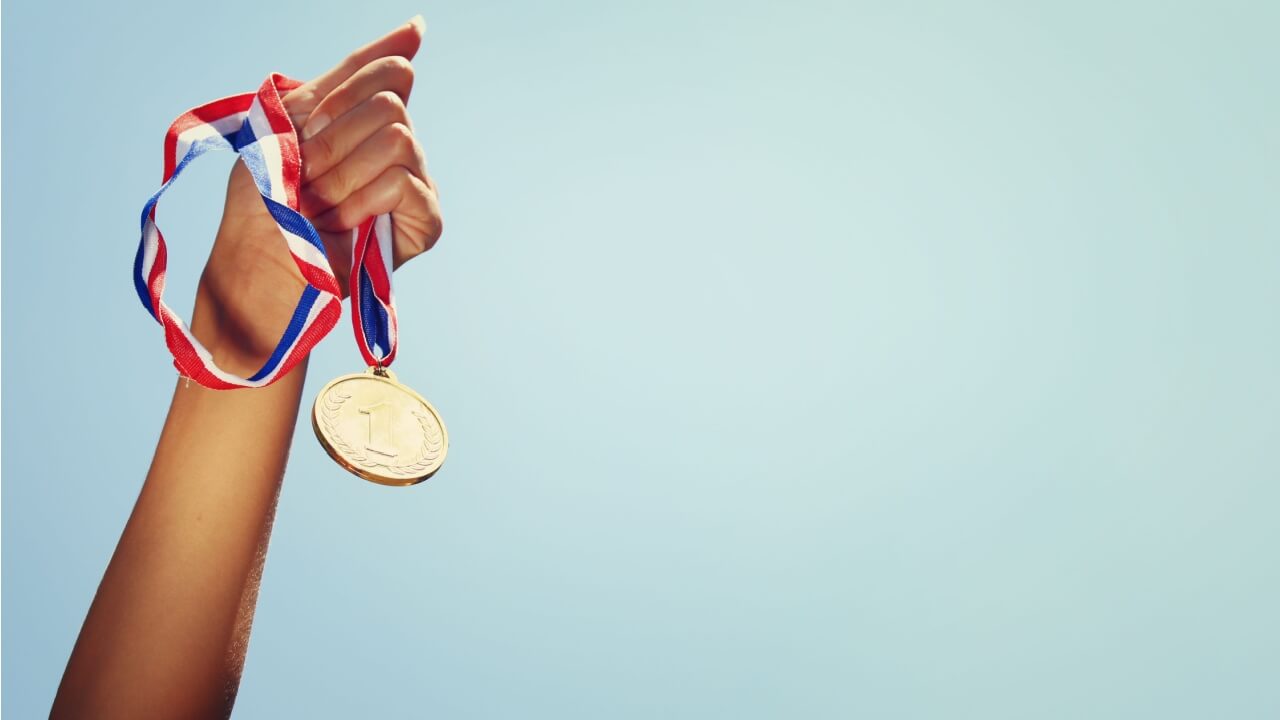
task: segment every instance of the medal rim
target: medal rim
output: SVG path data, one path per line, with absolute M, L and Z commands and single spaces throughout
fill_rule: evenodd
M 419 484 L 435 475 L 443 465 L 448 453 L 449 440 L 447 428 L 440 415 L 433 405 L 414 389 L 402 383 L 388 370 L 384 370 L 388 375 L 382 376 L 374 372 L 374 367 L 362 372 L 346 374 L 335 378 L 322 387 L 315 399 L 311 416 L 313 430 L 320 444 L 331 458 L 339 465 L 354 475 L 373 483 L 386 486 L 405 487 Z M 387 478 L 355 466 L 340 455 L 326 438 L 319 424 L 319 409 L 321 401 L 333 386 L 352 379 L 370 379 L 392 385 L 416 399 L 424 405 L 436 420 L 441 430 L 442 438 L 442 454 L 439 462 L 431 472 L 418 478 Z

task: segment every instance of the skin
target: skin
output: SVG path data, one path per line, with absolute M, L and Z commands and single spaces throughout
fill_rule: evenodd
M 74 646 L 50 713 L 53 718 L 216 718 L 230 715 L 239 685 L 272 524 L 305 380 L 305 363 L 267 388 L 216 391 L 179 379 L 150 470 Z M 437 194 L 404 106 L 413 84 L 411 60 L 419 48 L 424 25 L 419 17 L 354 52 L 329 71 L 282 98 L 302 141 L 303 170 L 300 209 L 319 230 L 344 293 L 350 267 L 350 229 L 371 215 L 392 211 L 396 267 L 433 246 L 442 230 Z M 198 288 L 191 328 L 221 368 L 245 376 L 255 372 L 272 350 L 304 284 L 244 165 L 237 163 L 229 179 L 222 221 Z

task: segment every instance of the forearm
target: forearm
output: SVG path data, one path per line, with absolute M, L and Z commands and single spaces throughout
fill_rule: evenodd
M 91 607 L 65 673 L 52 713 L 54 717 L 221 717 L 229 713 L 238 684 L 262 564 L 296 419 L 305 372 L 305 363 L 271 386 L 250 390 L 216 391 L 179 379 L 151 468 Z M 198 302 L 192 329 L 205 340 L 202 328 L 216 324 Z M 224 363 L 226 350 L 212 348 Z

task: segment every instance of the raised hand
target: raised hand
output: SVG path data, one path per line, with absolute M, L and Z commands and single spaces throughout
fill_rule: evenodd
M 420 16 L 350 54 L 334 68 L 283 96 L 284 105 L 300 134 L 302 163 L 301 211 L 312 221 L 324 241 L 328 258 L 345 296 L 350 271 L 351 229 L 370 216 L 392 212 L 395 267 L 431 248 L 441 235 L 442 223 L 436 186 L 427 172 L 425 154 L 414 133 L 405 107 L 414 81 L 411 61 L 421 44 L 424 25 Z M 237 162 L 230 178 L 221 226 L 198 290 L 192 328 L 225 370 L 251 374 L 272 350 L 304 284 L 244 165 Z
M 343 249 L 341 262 L 349 263 L 349 231 L 369 216 L 392 212 L 396 266 L 432 247 L 443 229 L 435 185 L 427 172 L 425 153 L 416 138 L 405 106 L 415 78 L 410 62 L 420 46 L 424 25 L 419 17 L 355 52 L 330 71 L 291 92 L 283 98 L 287 110 L 301 129 L 303 168 L 302 209 L 326 239 L 327 247 Z M 329 252 L 335 271 L 340 271 L 338 253 Z

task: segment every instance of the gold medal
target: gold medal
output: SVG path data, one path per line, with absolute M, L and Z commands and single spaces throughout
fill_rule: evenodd
M 394 374 L 384 368 L 371 367 L 366 372 L 341 376 L 328 383 L 317 396 L 313 411 L 313 428 L 322 446 L 335 461 L 357 476 L 379 484 L 398 486 L 413 485 L 431 477 L 443 464 L 448 449 L 448 435 L 440 416 L 430 404 L 413 390 L 399 383 Z

